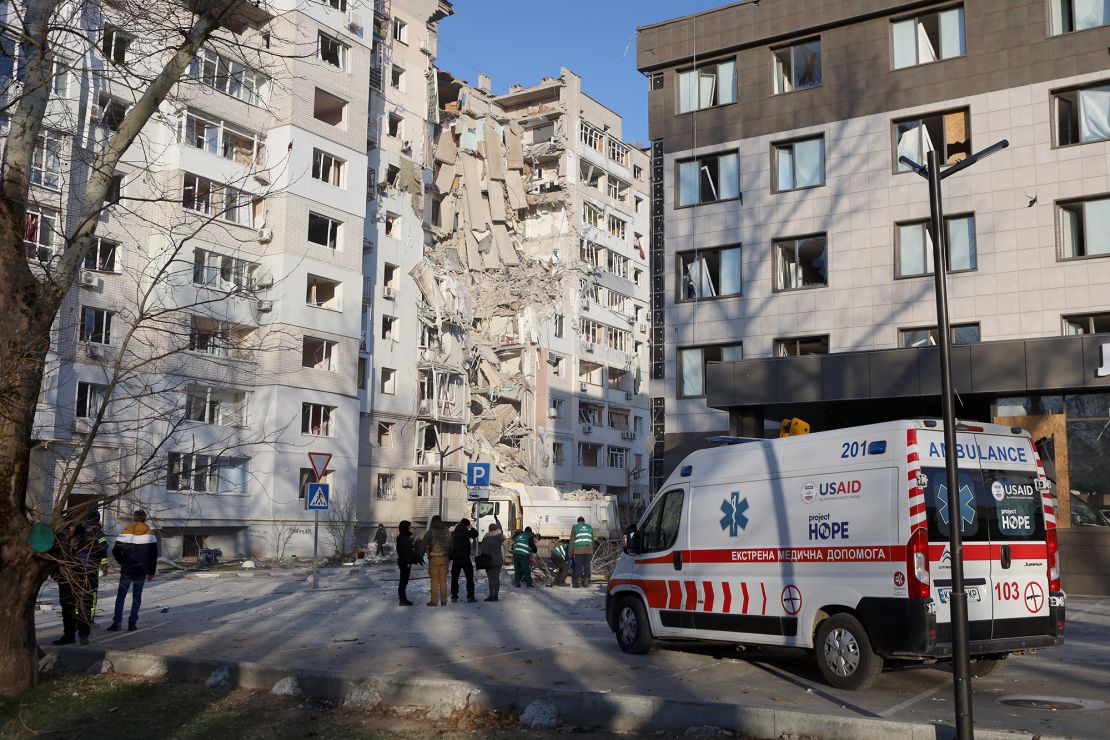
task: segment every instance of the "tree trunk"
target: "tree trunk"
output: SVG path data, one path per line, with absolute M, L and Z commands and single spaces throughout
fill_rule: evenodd
M 32 430 L 52 321 L 58 306 L 42 298 L 40 285 L 28 268 L 22 240 L 22 212 L 14 211 L 5 199 L 0 198 L 0 271 L 8 282 L 7 288 L 0 291 L 0 402 L 0 657 L 0 694 L 15 695 L 35 685 L 37 658 L 34 628 L 34 607 L 38 589 L 49 569 L 47 562 L 36 556 L 29 544 L 31 518 L 26 497 Z

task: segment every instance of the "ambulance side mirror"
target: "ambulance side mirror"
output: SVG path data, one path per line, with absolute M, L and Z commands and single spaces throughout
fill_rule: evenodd
M 625 530 L 625 544 L 623 549 L 626 554 L 632 555 L 636 555 L 640 553 L 640 544 L 635 525 L 629 525 Z

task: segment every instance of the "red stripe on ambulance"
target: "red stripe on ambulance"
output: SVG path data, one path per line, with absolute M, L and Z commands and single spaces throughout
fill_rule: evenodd
M 741 613 L 746 614 L 748 613 L 749 596 L 748 591 L 747 585 L 745 583 L 741 583 L 742 592 L 743 596 L 743 600 Z
M 686 602 L 685 609 L 691 611 L 696 610 L 697 606 L 697 589 L 696 582 L 692 581 L 685 581 L 686 595 Z
M 705 581 L 704 584 L 705 593 L 704 608 L 703 606 L 704 611 L 709 612 L 713 611 L 714 599 L 713 584 L 709 581 Z
M 730 586 L 728 582 L 722 582 L 723 598 L 723 612 L 728 613 L 731 611 L 731 605 L 732 599 Z

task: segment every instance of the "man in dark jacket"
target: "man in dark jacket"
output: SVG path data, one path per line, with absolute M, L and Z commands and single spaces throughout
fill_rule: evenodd
M 113 622 L 106 630 L 111 631 L 120 631 L 122 627 L 123 609 L 128 591 L 132 591 L 132 604 L 128 624 L 128 631 L 136 631 L 144 585 L 148 579 L 153 580 L 155 575 L 159 550 L 157 538 L 147 524 L 147 512 L 136 509 L 130 522 L 116 540 L 112 553 L 120 567 L 120 580 L 116 598 Z
M 471 555 L 471 541 L 477 539 L 478 533 L 467 518 L 463 518 L 452 532 L 450 557 L 452 562 L 451 599 L 453 603 L 458 601 L 460 571 L 464 572 L 466 577 L 467 597 L 467 602 L 475 602 L 474 570 Z
M 404 520 L 399 523 L 399 533 L 396 539 L 397 560 L 400 573 L 398 589 L 399 605 L 412 607 L 413 603 L 407 599 L 407 587 L 410 577 L 411 568 L 415 561 L 415 552 L 414 541 L 411 529 L 411 521 Z
M 63 623 L 63 636 L 52 643 L 56 645 L 74 644 L 76 634 L 82 645 L 88 644 L 94 615 L 99 581 L 99 569 L 107 554 L 107 540 L 101 529 L 98 512 L 93 508 L 76 527 L 72 541 L 62 556 L 58 571 L 54 577 L 58 584 Z
M 374 542 L 376 546 L 375 556 L 381 557 L 384 553 L 384 547 L 387 541 L 387 533 L 383 524 L 379 523 L 374 536 Z

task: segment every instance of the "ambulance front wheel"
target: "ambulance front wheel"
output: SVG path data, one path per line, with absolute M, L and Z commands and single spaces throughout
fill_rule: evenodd
M 642 601 L 634 596 L 626 596 L 620 602 L 617 609 L 616 630 L 616 635 L 619 645 L 624 652 L 632 654 L 644 654 L 650 650 L 653 640 L 647 614 Z
M 883 658 L 873 652 L 866 632 L 861 623 L 851 614 L 836 614 L 820 623 L 816 633 L 815 648 L 818 665 L 826 681 L 834 687 L 849 690 L 859 690 L 869 688 L 879 676 L 883 667 Z

